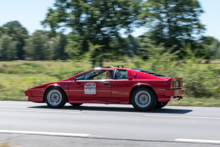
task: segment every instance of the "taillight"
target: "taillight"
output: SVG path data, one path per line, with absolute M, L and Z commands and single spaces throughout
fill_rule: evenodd
M 183 83 L 182 78 L 173 78 L 171 84 L 171 89 L 180 88 L 184 87 L 183 86 Z
M 171 88 L 175 88 L 175 81 L 172 81 Z
M 177 88 L 180 87 L 180 81 L 176 81 L 176 86 Z

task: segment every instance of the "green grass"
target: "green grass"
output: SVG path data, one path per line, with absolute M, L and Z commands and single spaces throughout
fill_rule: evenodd
M 0 100 L 27 100 L 27 98 L 24 94 L 24 91 L 29 88 L 45 83 L 56 81 L 58 80 L 57 78 L 42 74 L 0 74 Z
M 212 98 L 198 98 L 182 97 L 184 98 L 178 101 L 179 100 L 177 100 L 169 102 L 168 105 L 175 106 L 196 106 L 211 107 L 220 107 L 220 99 Z
M 128 68 L 132 68 L 137 67 L 146 70 L 155 72 L 169 76 L 176 76 L 184 78 L 185 87 L 187 88 L 187 94 L 182 100 L 169 102 L 169 105 L 192 106 L 199 106 L 220 107 L 220 81 L 220 76 L 218 72 L 220 69 L 220 65 L 217 61 L 210 64 L 194 64 L 188 63 L 180 65 L 177 61 L 166 62 L 152 59 L 147 61 L 147 62 L 135 57 L 131 59 L 129 58 L 116 62 L 104 62 L 102 66 L 117 65 L 127 65 Z M 29 88 L 42 84 L 60 80 L 65 79 L 79 73 L 91 68 L 91 64 L 85 60 L 80 62 L 76 61 L 70 61 L 66 62 L 60 61 L 10 61 L 6 62 L 4 61 L 0 61 L 0 100 L 7 100 L 26 101 L 27 97 L 24 95 L 24 91 Z M 162 57 L 159 59 L 163 59 Z

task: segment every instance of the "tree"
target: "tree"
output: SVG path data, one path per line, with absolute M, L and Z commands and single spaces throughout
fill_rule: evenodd
M 0 60 L 12 60 L 16 58 L 16 48 L 17 42 L 15 41 L 13 41 L 12 37 L 11 37 L 6 34 L 2 34 L 0 38 Z
M 0 27 L 0 38 L 3 33 L 3 29 L 4 28 Z
M 24 48 L 26 55 L 25 53 L 25 58 L 29 60 L 45 60 L 50 59 L 51 53 L 52 55 L 52 50 L 49 50 L 48 48 L 48 44 L 47 44 L 49 39 L 48 34 L 48 32 L 39 30 L 35 32 L 34 32 L 32 36 L 31 36 L 27 39 L 26 40 L 26 46 Z
M 67 40 L 65 35 L 61 33 L 59 34 L 58 34 L 54 37 L 49 39 L 47 43 L 48 47 L 47 49 L 51 51 L 51 54 L 50 59 L 56 60 L 58 59 L 63 60 L 67 59 L 67 54 L 63 51 L 65 51 L 65 47 L 67 43 Z
M 26 40 L 26 45 L 24 48 L 26 54 L 25 55 L 26 59 L 31 60 L 55 60 L 59 59 L 63 60 L 67 58 L 67 56 L 65 52 L 64 54 L 64 49 L 67 42 L 66 40 L 66 36 L 65 35 L 61 33 L 51 38 L 48 37 L 51 35 L 51 32 L 46 31 L 38 30 L 31 36 L 27 39 Z
M 133 55 L 138 55 L 138 51 L 140 47 L 140 42 L 139 38 L 136 38 L 131 35 L 129 35 L 126 39 L 125 37 L 126 43 L 126 47 L 123 51 L 123 54 L 125 54 L 129 56 L 130 57 L 135 56 Z
M 210 58 L 215 59 L 219 59 L 220 57 L 220 44 L 219 40 L 215 39 L 214 37 L 208 36 L 207 37 L 203 37 L 202 40 L 201 44 L 201 48 L 204 48 L 206 55 L 208 59 Z
M 23 48 L 25 45 L 25 39 L 27 39 L 29 35 L 28 34 L 28 30 L 27 32 L 26 28 L 22 27 L 22 25 L 17 21 L 13 21 L 9 22 L 4 25 L 3 24 L 2 31 L 3 33 L 8 35 L 13 38 L 12 39 L 12 40 L 17 42 L 16 47 L 16 51 L 17 49 L 16 53 L 17 59 L 24 59 L 24 52 Z M 1 28 L 0 31 L 1 33 Z
M 205 29 L 203 25 L 200 22 L 199 17 L 203 12 L 202 8 L 197 0 L 147 0 L 143 5 L 144 10 L 142 16 L 141 14 L 141 19 L 145 19 L 145 20 L 150 28 L 149 35 L 150 39 L 154 41 L 156 45 L 163 43 L 166 48 L 177 45 L 175 46 L 174 51 L 178 50 L 182 47 L 182 43 L 186 44 L 190 43 L 195 50 L 196 46 L 197 46 L 195 41 L 200 39 L 202 34 Z M 180 56 L 184 56 L 184 52 L 180 52 Z
M 119 32 L 122 28 L 126 29 L 126 33 L 132 32 L 132 28 L 136 21 L 139 13 L 139 6 L 140 0 L 110 0 L 106 1 L 100 0 L 81 0 L 83 1 L 73 0 L 70 1 L 66 0 L 56 0 L 54 7 L 49 9 L 47 15 L 46 19 L 41 23 L 47 26 L 51 26 L 52 31 L 56 32 L 58 30 L 66 27 L 71 28 L 72 32 L 68 36 L 68 45 L 66 49 L 67 53 L 75 58 L 80 58 L 82 54 L 89 51 L 89 41 L 94 45 L 102 46 L 101 49 L 97 49 L 92 56 L 94 59 L 98 54 L 102 54 L 102 59 L 101 57 L 100 64 L 101 64 L 103 59 L 112 59 L 112 57 L 118 56 L 122 53 L 122 49 L 126 46 L 125 41 L 121 37 Z M 93 65 L 96 65 L 96 60 L 94 60 Z

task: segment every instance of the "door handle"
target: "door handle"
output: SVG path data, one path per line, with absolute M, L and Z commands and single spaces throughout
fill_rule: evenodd
M 109 85 L 109 82 L 104 82 L 104 85 Z

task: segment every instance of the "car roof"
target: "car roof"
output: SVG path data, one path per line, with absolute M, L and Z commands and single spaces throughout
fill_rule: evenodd
M 131 70 L 143 73 L 151 75 L 158 77 L 168 77 L 166 76 L 152 72 L 147 71 L 136 68 L 124 68 L 124 65 L 117 65 L 115 66 L 100 67 L 93 68 L 95 69 L 105 69 L 109 70 L 107 69 L 112 70 L 116 69 L 119 70 Z

